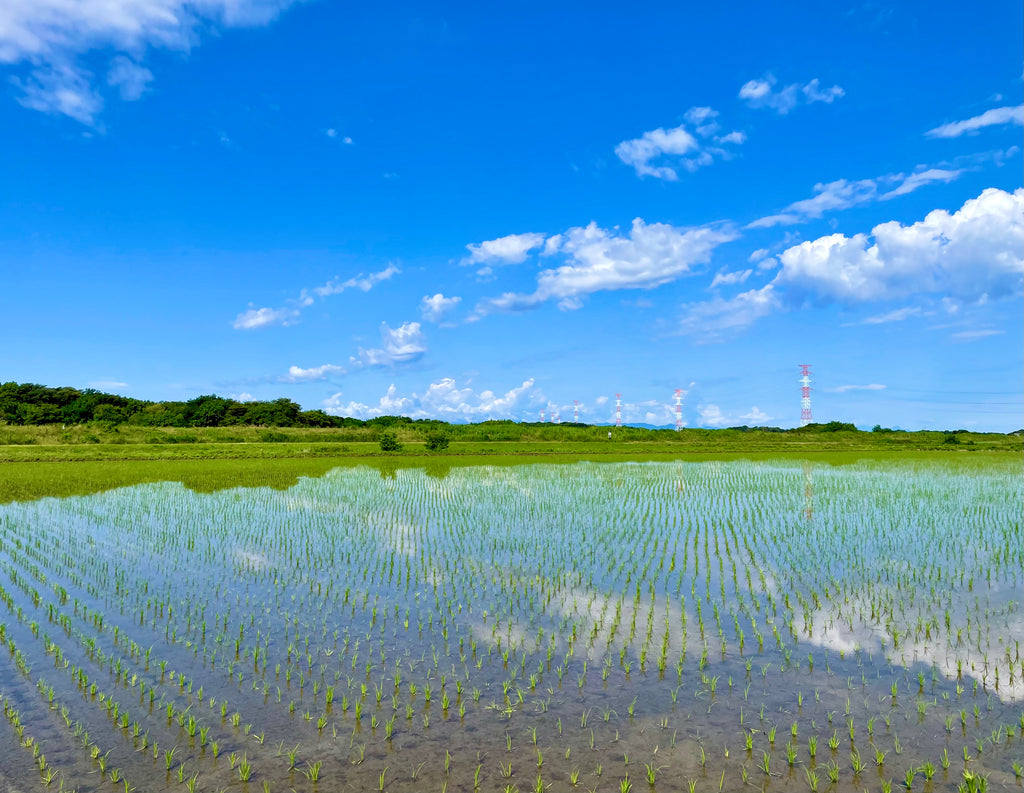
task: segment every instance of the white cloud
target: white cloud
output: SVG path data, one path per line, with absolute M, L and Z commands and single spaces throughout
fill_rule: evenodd
M 905 307 L 882 314 L 871 316 L 864 319 L 860 324 L 869 324 L 869 325 L 890 323 L 891 322 L 902 321 L 910 317 L 921 313 L 920 307 Z
M 686 229 L 659 223 L 647 224 L 637 217 L 627 235 L 598 227 L 596 223 L 570 229 L 563 236 L 561 250 L 568 262 L 559 267 L 542 271 L 537 275 L 537 289 L 532 294 L 510 293 L 482 301 L 476 306 L 472 320 L 494 312 L 524 310 L 549 300 L 556 300 L 561 309 L 570 310 L 582 307 L 582 298 L 594 292 L 627 289 L 650 289 L 672 281 L 686 274 L 696 265 L 706 263 L 715 247 L 737 237 L 730 228 L 709 226 Z
M 129 385 L 125 382 L 110 380 L 99 380 L 87 382 L 88 387 L 102 390 L 119 389 L 125 388 Z
M 312 305 L 315 301 L 308 289 L 303 289 L 297 298 L 289 299 L 284 307 L 278 308 L 263 307 L 259 308 L 253 307 L 237 316 L 233 324 L 234 329 L 251 330 L 275 325 L 288 326 L 298 321 L 302 310 Z M 394 275 L 401 272 L 395 265 L 389 264 L 385 270 L 367 275 L 360 274 L 341 282 L 336 278 L 324 285 L 310 290 L 320 298 L 339 294 L 349 289 L 357 289 L 366 293 L 380 282 L 388 280 Z
M 715 298 L 701 303 L 684 305 L 679 327 L 680 333 L 693 336 L 699 341 L 706 342 L 720 341 L 745 329 L 758 320 L 779 308 L 781 304 L 772 284 L 741 293 L 730 299 Z
M 700 417 L 700 422 L 702 426 L 720 427 L 727 425 L 728 421 L 722 413 L 718 405 L 714 404 L 708 404 L 704 405 L 698 405 L 698 413 Z
M 382 322 L 380 328 L 382 343 L 380 348 L 366 349 L 360 348 L 357 356 L 351 358 L 353 365 L 363 367 L 388 367 L 415 361 L 422 357 L 428 349 L 419 322 L 407 322 L 396 328 L 391 328 L 386 322 Z
M 538 233 L 522 233 L 509 235 L 477 244 L 469 244 L 465 247 L 471 253 L 461 261 L 461 265 L 484 264 L 488 267 L 522 263 L 526 259 L 529 252 L 545 243 L 545 235 Z
M 752 406 L 751 410 L 747 414 L 742 414 L 739 418 L 751 424 L 763 424 L 770 420 L 770 416 L 762 411 L 756 406 Z
M 92 125 L 103 106 L 103 99 L 91 86 L 91 74 L 76 67 L 62 64 L 51 66 L 41 66 L 33 70 L 26 80 L 15 78 L 11 82 L 23 91 L 17 102 L 28 108 L 50 114 L 61 114 L 87 125 Z
M 719 298 L 684 306 L 679 331 L 703 341 L 715 341 L 741 330 L 774 311 L 807 303 L 886 301 L 931 294 L 938 298 L 949 313 L 955 313 L 961 303 L 983 304 L 991 300 L 1020 296 L 1024 289 L 1024 187 L 1010 193 L 990 187 L 952 213 L 945 210 L 932 211 L 921 221 L 905 227 L 894 220 L 874 227 L 870 235 L 860 233 L 849 238 L 839 233 L 794 245 L 778 256 L 782 268 L 771 283 L 726 300 Z M 922 312 L 918 307 L 908 307 L 869 317 L 857 324 L 877 324 L 900 321 Z M 953 338 L 967 339 L 980 338 L 1000 331 L 968 331 Z
M 945 169 L 932 168 L 908 175 L 897 187 L 879 196 L 879 200 L 886 200 L 912 192 L 922 186 L 936 182 L 947 183 L 956 179 L 964 171 Z
M 754 270 L 748 269 L 747 270 L 731 272 L 720 272 L 716 274 L 711 284 L 711 288 L 724 285 L 725 286 L 745 283 Z
M 1009 124 L 1024 125 L 1024 105 L 1010 106 L 990 109 L 979 115 L 965 120 L 944 124 L 925 133 L 927 137 L 940 138 L 949 138 L 958 137 L 964 134 L 973 133 L 984 127 Z
M 198 32 L 213 25 L 232 27 L 266 24 L 293 2 L 290 0 L 49 0 L 5 0 L 0 6 L 0 64 L 26 64 L 30 71 L 27 79 L 13 81 L 24 93 L 18 100 L 27 107 L 54 114 L 62 114 L 91 126 L 102 107 L 102 99 L 91 84 L 92 75 L 78 67 L 77 58 L 91 51 L 114 52 L 110 85 L 118 87 L 125 99 L 138 99 L 152 75 L 137 62 L 151 48 L 186 50 L 198 43 Z M 130 66 L 124 65 L 124 56 L 131 56 Z
M 991 187 L 953 213 L 936 209 L 923 220 L 906 227 L 894 221 L 881 224 L 872 229 L 873 244 L 865 233 L 849 237 L 837 233 L 791 247 L 778 256 L 783 267 L 774 284 L 824 300 L 859 301 L 895 299 L 925 293 L 937 293 L 968 302 L 1020 294 L 1024 264 L 1020 241 L 1024 236 L 1024 188 L 1011 194 Z
M 845 393 L 853 391 L 876 391 L 885 390 L 886 386 L 883 384 L 871 383 L 872 384 L 858 385 L 853 384 L 843 385 L 828 389 L 824 390 L 831 393 Z
M 320 366 L 311 368 L 304 369 L 294 365 L 289 367 L 288 374 L 281 379 L 285 382 L 308 382 L 318 380 L 323 380 L 333 375 L 342 375 L 346 373 L 345 367 L 329 364 L 325 364 Z
M 298 309 L 288 307 L 276 309 L 266 307 L 258 308 L 254 307 L 238 315 L 232 324 L 235 329 L 250 330 L 275 325 L 288 326 L 298 319 L 300 313 Z
M 760 218 L 748 224 L 746 228 L 764 228 L 779 225 L 790 225 L 820 218 L 828 212 L 837 211 L 878 200 L 887 200 L 910 193 L 923 186 L 938 182 L 947 183 L 956 179 L 963 173 L 963 169 L 948 169 L 931 168 L 908 174 L 892 174 L 875 178 L 851 181 L 840 179 L 827 183 L 819 183 L 813 186 L 814 197 L 792 203 L 779 213 Z M 880 192 L 881 187 L 895 185 L 885 192 Z
M 843 89 L 837 85 L 822 90 L 816 77 L 803 86 L 794 83 L 775 90 L 777 79 L 769 73 L 764 78 L 750 80 L 741 87 L 738 96 L 752 108 L 769 108 L 784 115 L 801 103 L 825 102 L 830 104 L 836 99 L 845 95 Z
M 402 271 L 393 264 L 389 264 L 384 270 L 366 275 L 361 273 L 344 281 L 340 281 L 336 277 L 326 284 L 312 290 L 317 296 L 324 297 L 339 294 L 349 289 L 357 289 L 364 292 L 368 292 L 378 283 L 388 280 Z
M 622 162 L 634 168 L 638 176 L 651 176 L 669 181 L 678 181 L 677 165 L 692 172 L 713 162 L 715 156 L 728 157 L 731 153 L 722 145 L 741 144 L 746 140 L 745 133 L 734 131 L 722 136 L 715 135 L 720 125 L 713 120 L 719 113 L 707 107 L 694 107 L 686 112 L 685 119 L 695 128 L 692 134 L 684 124 L 668 130 L 661 128 L 645 132 L 640 138 L 623 141 L 616 146 L 615 153 Z M 671 165 L 654 165 L 653 161 L 670 158 Z
M 139 65 L 129 58 L 124 56 L 117 56 L 111 62 L 107 77 L 108 85 L 119 87 L 121 98 L 127 101 L 134 101 L 139 99 L 145 92 L 149 83 L 153 78 L 152 72 L 148 69 Z
M 396 387 L 392 383 L 384 396 L 382 396 L 376 405 L 371 406 L 354 401 L 344 402 L 342 398 L 342 393 L 338 392 L 323 402 L 325 412 L 335 415 L 365 419 L 386 415 L 408 415 L 413 404 L 413 400 L 406 398 L 398 397 Z
M 953 338 L 967 341 L 980 339 L 1005 333 L 1006 331 L 989 329 L 987 330 L 981 330 L 963 331 L 952 334 Z
M 542 403 L 544 398 L 531 378 L 500 395 L 488 390 L 477 392 L 468 387 L 460 388 L 453 378 L 443 378 L 430 384 L 422 395 L 414 393 L 408 397 L 399 396 L 393 383 L 376 404 L 365 404 L 353 401 L 345 402 L 340 392 L 324 402 L 324 409 L 329 413 L 366 419 L 382 415 L 405 415 L 415 419 L 428 418 L 441 419 L 452 423 L 521 417 L 522 411 L 530 405 Z
M 421 299 L 420 306 L 421 315 L 424 320 L 432 322 L 439 322 L 446 314 L 457 306 L 461 301 L 461 297 L 456 296 L 452 297 L 445 297 L 442 293 L 438 293 L 432 296 L 425 296 Z

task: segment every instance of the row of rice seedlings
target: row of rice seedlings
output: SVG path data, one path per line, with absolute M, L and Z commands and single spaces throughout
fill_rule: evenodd
M 244 655 L 253 660 L 252 684 L 266 684 L 267 669 L 273 660 L 276 680 L 284 660 L 285 692 L 291 692 L 289 673 L 298 673 L 298 701 L 303 703 L 307 690 L 307 678 L 319 678 L 322 690 L 338 688 L 330 683 L 332 672 L 336 684 L 345 673 L 347 691 L 362 704 L 366 697 L 366 684 L 377 667 L 385 672 L 396 657 L 388 658 L 385 647 L 388 619 L 394 619 L 389 644 L 405 638 L 395 624 L 405 611 L 401 629 L 408 635 L 411 618 L 417 621 L 416 635 L 409 644 L 425 647 L 425 639 L 430 641 L 430 653 L 421 650 L 418 666 L 410 661 L 409 676 L 417 675 L 422 691 L 442 668 L 438 659 L 444 658 L 446 665 L 454 657 L 451 639 L 460 638 L 459 656 L 465 670 L 460 680 L 482 682 L 486 689 L 498 683 L 494 662 L 500 658 L 502 671 L 507 673 L 510 659 L 519 661 L 519 672 L 526 681 L 526 667 L 540 654 L 537 672 L 530 672 L 530 685 L 515 688 L 516 667 L 502 684 L 503 707 L 516 709 L 510 691 L 519 699 L 518 708 L 528 700 L 523 690 L 532 692 L 543 686 L 544 674 L 551 675 L 553 661 L 560 691 L 563 675 L 571 669 L 578 640 L 585 635 L 590 638 L 581 670 L 576 670 L 579 692 L 587 693 L 587 664 L 591 656 L 603 659 L 602 678 L 606 685 L 610 677 L 608 659 L 617 653 L 622 680 L 627 680 L 639 656 L 640 671 L 647 672 L 646 654 L 656 642 L 653 631 L 655 613 L 664 614 L 664 629 L 659 657 L 659 672 L 666 672 L 668 648 L 676 641 L 674 619 L 682 623 L 683 641 L 671 648 L 678 653 L 679 679 L 686 654 L 686 626 L 688 618 L 704 645 L 699 666 L 702 674 L 708 663 L 708 649 L 725 657 L 730 639 L 739 644 L 740 653 L 747 651 L 739 614 L 750 620 L 752 641 L 757 636 L 758 652 L 763 652 L 764 636 L 771 624 L 772 639 L 780 652 L 799 641 L 800 634 L 793 625 L 795 611 L 786 594 L 779 602 L 775 588 L 767 585 L 766 576 L 773 579 L 788 572 L 785 559 L 771 558 L 772 544 L 756 545 L 760 533 L 742 531 L 738 539 L 734 522 L 727 522 L 724 528 L 705 516 L 714 509 L 715 495 L 707 493 L 697 514 L 688 513 L 664 498 L 665 483 L 652 482 L 648 476 L 632 493 L 635 503 L 618 512 L 606 503 L 577 505 L 568 515 L 591 514 L 589 510 L 598 505 L 597 514 L 605 513 L 611 528 L 603 537 L 597 527 L 601 542 L 590 543 L 579 556 L 559 553 L 559 547 L 565 547 L 549 524 L 567 516 L 552 499 L 531 499 L 526 491 L 542 489 L 547 482 L 527 481 L 512 500 L 506 493 L 486 504 L 506 524 L 490 523 L 494 516 L 476 514 L 480 510 L 470 510 L 476 534 L 461 529 L 469 523 L 465 514 L 441 515 L 441 531 L 432 533 L 423 528 L 439 518 L 429 510 L 438 506 L 438 489 L 421 488 L 419 492 L 405 493 L 407 515 L 395 509 L 388 523 L 371 517 L 380 504 L 347 510 L 344 535 L 316 523 L 323 513 L 335 517 L 344 510 L 345 498 L 362 491 L 360 487 L 330 494 L 341 499 L 320 500 L 327 503 L 327 510 L 316 510 L 310 522 L 317 528 L 304 530 L 283 519 L 279 524 L 263 515 L 263 533 L 270 529 L 271 542 L 244 552 L 242 563 L 229 571 L 214 588 L 215 603 L 224 609 L 223 626 L 212 644 L 223 646 L 229 617 L 240 631 L 234 645 L 235 663 Z M 216 664 L 216 650 L 190 624 L 193 614 L 203 616 L 211 600 L 191 601 L 191 597 L 171 594 L 158 603 L 146 604 L 151 612 L 168 613 L 163 635 L 169 650 L 180 647 L 181 641 L 175 634 L 180 622 L 172 627 L 173 613 L 185 614 L 184 631 L 195 630 L 184 639 L 185 649 L 203 646 L 204 667 L 210 649 L 210 668 Z M 175 555 L 193 551 L 203 532 L 188 532 L 187 528 L 179 533 L 180 544 L 167 543 L 168 533 L 162 533 L 161 543 L 145 543 L 142 547 L 157 547 L 172 560 Z M 323 577 L 341 563 L 356 574 L 355 581 L 364 585 L 353 591 L 332 594 L 329 579 L 325 591 Z M 645 563 L 642 567 L 621 554 L 630 547 L 621 526 L 631 521 L 647 527 L 647 533 L 637 532 L 636 542 L 643 538 Z M 334 643 L 330 648 L 324 644 L 330 619 L 354 621 L 363 618 L 359 631 L 346 632 L 343 648 L 338 647 L 338 630 L 333 631 Z M 362 638 L 369 644 L 374 627 L 379 627 L 379 643 L 376 656 L 365 661 L 365 676 L 361 683 L 354 673 L 362 671 L 358 651 L 361 632 L 370 628 Z M 122 613 L 135 607 L 124 602 L 128 582 L 114 563 L 115 597 Z M 405 561 L 404 592 L 402 588 L 402 556 L 397 556 L 399 563 L 398 587 L 394 583 L 395 548 L 381 552 L 380 540 L 400 543 Z M 534 569 L 535 560 L 547 566 L 558 565 L 564 572 L 557 577 L 529 576 L 526 571 Z M 613 649 L 612 644 L 624 610 L 630 619 L 629 636 Z M 458 620 L 465 603 L 467 616 L 472 615 L 472 603 L 491 603 L 492 609 L 476 609 L 481 618 L 468 625 Z M 148 564 L 152 571 L 169 573 L 175 566 L 151 552 Z M 603 616 L 613 614 L 607 583 L 619 583 L 614 616 L 606 629 Z M 485 674 L 477 681 L 464 651 L 467 637 L 473 646 L 472 659 Z M 143 535 L 146 528 L 123 522 L 124 514 L 102 517 L 114 525 L 126 526 Z M 724 500 L 730 510 L 739 510 L 744 503 L 741 497 L 727 491 Z M 252 542 L 245 532 L 224 533 L 221 540 Z M 593 563 L 602 551 L 612 558 L 605 571 Z M 390 680 L 399 695 L 400 663 L 392 668 Z M 243 644 L 246 630 L 256 628 L 257 636 L 255 646 Z M 690 582 L 691 603 L 695 597 L 694 612 L 686 607 L 684 584 Z M 614 488 L 635 482 L 637 472 L 630 469 L 628 478 L 615 481 Z M 523 525 L 534 519 L 542 524 L 538 532 L 524 532 Z M 746 566 L 747 589 L 742 587 L 742 577 L 736 574 L 736 563 Z M 704 630 L 705 607 L 715 619 L 714 629 Z M 780 604 L 788 618 L 780 632 L 776 618 Z M 299 558 L 304 543 L 306 567 L 291 566 L 293 558 Z M 207 562 L 218 559 L 209 540 L 205 552 Z M 675 516 L 675 536 L 665 535 L 663 524 L 671 525 Z M 288 558 L 287 563 L 269 561 L 275 551 Z M 689 567 L 691 543 L 694 569 L 692 577 L 682 575 Z M 234 684 L 236 674 L 229 659 L 227 680 Z M 545 628 L 558 638 L 550 643 L 543 642 Z M 752 587 L 751 567 L 756 571 L 761 588 Z M 527 642 L 527 629 L 539 633 L 535 643 Z M 767 556 L 771 563 L 757 564 L 755 553 Z M 391 719 L 399 712 L 401 703 L 393 699 Z M 410 544 L 419 542 L 418 552 L 411 562 Z M 729 622 L 721 617 L 726 612 L 732 617 L 733 631 L 728 636 Z M 754 519 L 762 519 L 763 506 L 755 505 Z M 516 562 L 515 554 L 528 554 L 525 565 Z M 591 614 L 596 601 L 602 603 L 599 617 Z M 672 572 L 682 560 L 675 581 L 663 571 Z M 489 572 L 482 587 L 478 586 L 480 572 Z M 733 571 L 731 584 L 725 574 L 726 562 Z M 596 645 L 607 634 L 603 655 Z M 452 565 L 452 560 L 470 560 L 467 566 Z M 98 567 L 101 573 L 110 574 L 110 563 Z M 830 588 L 825 584 L 825 601 L 831 605 Z M 423 731 L 429 730 L 427 712 L 423 713 Z M 318 611 L 323 613 L 319 622 L 307 616 Z M 644 503 L 654 503 L 655 509 L 641 512 Z M 319 693 L 314 679 L 312 686 L 314 703 Z M 678 494 L 683 488 L 680 479 L 673 483 Z M 353 676 L 349 679 L 346 663 L 350 659 Z M 474 537 L 489 539 L 490 549 L 485 541 L 473 543 Z M 748 555 L 746 559 L 738 553 L 741 543 Z M 295 699 L 289 700 L 289 712 L 294 714 Z M 355 727 L 360 726 L 362 715 L 354 715 Z M 417 692 L 410 690 L 408 709 Z M 242 689 L 242 672 L 238 672 L 238 689 Z M 493 564 L 484 563 L 489 549 Z M 577 558 L 590 562 L 589 568 L 577 562 Z M 284 596 L 290 593 L 292 613 Z M 247 591 L 244 604 L 241 595 L 243 584 Z M 482 643 L 487 642 L 487 656 L 483 656 Z M 645 637 L 638 637 L 638 620 Z M 700 568 L 702 539 L 704 567 Z M 564 653 L 561 665 L 556 662 L 559 653 Z M 380 707 L 382 696 L 376 695 L 376 706 Z M 675 596 L 679 596 L 680 607 L 676 611 Z M 337 653 L 337 665 L 328 660 Z M 497 507 L 513 512 L 511 518 Z M 493 483 L 489 482 L 483 489 L 493 490 Z M 780 538 L 772 535 L 771 543 L 778 543 Z M 658 566 L 652 574 L 653 561 L 658 560 Z M 384 569 L 388 569 L 388 581 L 384 581 Z M 756 618 L 763 614 L 763 622 L 759 625 Z M 357 637 L 353 646 L 349 642 L 352 635 Z M 490 619 L 490 637 L 485 630 Z M 257 511 L 267 512 L 265 503 Z M 283 660 L 280 653 L 287 640 Z M 273 533 L 276 524 L 279 529 L 276 538 Z M 286 580 L 281 571 L 292 574 Z M 145 587 L 136 584 L 136 593 Z M 272 569 L 275 580 L 268 581 Z M 198 657 L 198 649 L 193 649 L 193 657 Z M 481 641 L 480 654 L 475 645 Z M 259 518 L 242 514 L 245 519 Z M 321 718 L 315 719 L 322 730 Z M 464 499 L 460 505 L 472 505 Z M 627 589 L 635 581 L 634 591 Z M 155 619 L 150 626 L 156 632 Z M 426 668 L 426 676 L 418 676 Z M 657 474 L 664 481 L 663 471 Z M 363 581 L 358 582 L 360 569 Z M 311 640 L 316 656 L 310 649 Z M 703 592 L 697 592 L 703 582 Z

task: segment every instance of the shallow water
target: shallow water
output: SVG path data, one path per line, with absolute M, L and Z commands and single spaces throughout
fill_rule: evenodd
M 884 790 L 887 786 L 954 791 L 966 770 L 988 776 L 990 789 L 1020 785 L 1013 763 L 1024 762 L 1024 572 L 1021 480 L 1016 466 L 971 467 L 867 463 L 837 468 L 808 462 L 616 463 L 380 471 L 345 467 L 282 491 L 265 488 L 196 493 L 172 482 L 142 485 L 86 496 L 0 506 L 0 622 L 8 651 L 0 654 L 0 688 L 7 718 L 0 721 L 0 767 L 10 789 L 34 789 L 48 775 L 67 789 L 212 790 L 622 790 L 683 790 Z

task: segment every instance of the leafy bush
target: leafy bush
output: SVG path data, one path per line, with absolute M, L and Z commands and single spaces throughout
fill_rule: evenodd
M 396 433 L 389 430 L 384 430 L 379 437 L 379 445 L 381 450 L 385 452 L 394 452 L 398 451 L 402 448 L 402 444 L 398 441 Z
M 438 452 L 446 450 L 449 446 L 450 442 L 448 435 L 442 431 L 438 431 L 427 434 L 426 447 L 430 452 Z

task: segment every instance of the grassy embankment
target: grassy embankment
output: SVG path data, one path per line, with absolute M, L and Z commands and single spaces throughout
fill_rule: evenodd
M 193 490 L 208 491 L 234 486 L 286 488 L 302 476 L 318 476 L 339 465 L 374 465 L 387 477 L 400 468 L 426 468 L 428 474 L 443 476 L 455 465 L 478 464 L 504 465 L 531 462 L 762 458 L 797 457 L 838 464 L 865 458 L 942 459 L 959 464 L 1015 460 L 1023 449 L 1021 436 L 959 433 L 954 436 L 939 432 L 769 432 L 754 430 L 649 430 L 627 427 L 614 430 L 610 441 L 607 427 L 488 423 L 450 427 L 451 444 L 442 454 L 426 450 L 425 433 L 416 427 L 397 427 L 401 451 L 382 453 L 374 428 L 320 429 L 238 427 L 220 428 L 151 428 L 89 424 L 64 429 L 59 426 L 0 426 L 0 502 L 90 493 L 144 482 L 179 481 Z

